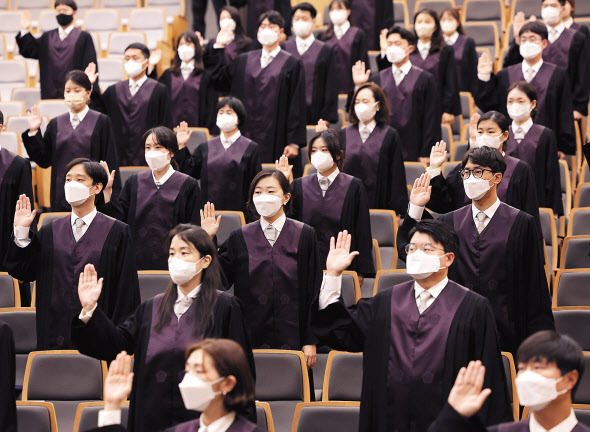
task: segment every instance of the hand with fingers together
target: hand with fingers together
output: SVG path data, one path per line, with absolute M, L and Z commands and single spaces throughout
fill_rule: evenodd
M 20 195 L 16 205 L 14 220 L 14 227 L 30 227 L 34 219 L 36 214 L 36 210 L 32 209 L 30 199 L 24 194 Z
M 425 207 L 428 203 L 430 199 L 432 186 L 431 188 L 430 181 L 431 177 L 428 173 L 424 173 L 417 179 L 414 182 L 410 197 L 410 203 L 416 206 L 421 207 Z
M 330 241 L 330 249 L 326 263 L 326 275 L 337 277 L 341 275 L 351 264 L 353 259 L 360 253 L 356 251 L 350 252 L 352 236 L 345 230 L 339 233 L 336 240 L 333 236 Z
M 208 235 L 212 238 L 214 238 L 219 228 L 220 221 L 221 215 L 216 218 L 214 204 L 207 202 L 203 210 L 200 211 L 201 221 L 201 228 L 206 231 Z
M 33 105 L 28 113 L 28 120 L 29 132 L 33 133 L 37 132 L 40 128 L 42 124 L 43 118 L 37 105 Z
M 484 51 L 482 55 L 479 58 L 478 62 L 477 71 L 478 75 L 488 75 L 492 74 L 493 70 L 493 63 L 491 58 L 488 52 Z
M 88 77 L 92 85 L 95 83 L 99 75 L 96 65 L 94 62 L 90 62 L 92 63 L 89 63 L 85 70 L 85 73 Z
M 488 396 L 491 394 L 491 389 L 487 388 L 482 390 L 485 374 L 485 368 L 479 360 L 470 362 L 466 369 L 464 366 L 459 372 L 455 382 L 449 394 L 448 403 L 461 415 L 468 418 L 473 416 L 480 410 Z
M 352 76 L 355 86 L 359 86 L 369 81 L 371 70 L 366 70 L 365 63 L 361 61 L 357 61 L 352 68 Z
M 279 171 L 289 180 L 291 177 L 293 166 L 289 164 L 289 158 L 284 155 L 282 155 L 279 160 L 275 161 L 275 168 Z
M 131 371 L 131 365 L 132 357 L 123 351 L 117 355 L 116 359 L 112 361 L 109 367 L 107 376 L 104 385 L 104 393 L 105 411 L 115 411 L 120 410 L 122 402 L 125 400 L 132 390 L 133 376 L 134 375 Z
M 329 124 L 327 121 L 320 119 L 317 124 L 316 127 L 316 133 L 319 132 L 321 132 L 328 129 L 329 128 Z
M 189 141 L 192 134 L 192 133 L 193 132 L 188 130 L 188 124 L 186 121 L 182 121 L 178 127 L 176 128 L 177 134 L 177 139 L 179 151 L 186 147 Z
M 102 290 L 103 278 L 98 279 L 94 265 L 90 264 L 86 264 L 84 271 L 79 275 L 78 293 L 81 305 L 82 305 L 84 314 L 86 314 L 93 310 L 96 306 Z
M 446 160 L 447 156 L 446 145 L 445 141 L 441 140 L 442 141 L 438 142 L 432 147 L 430 155 L 430 166 L 428 167 L 435 169 L 439 169 L 443 165 Z
M 105 202 L 106 203 L 110 202 L 112 195 L 112 189 L 114 181 L 115 175 L 115 170 L 109 171 L 109 167 L 106 161 L 100 161 L 101 166 L 104 168 L 108 176 L 108 180 L 107 184 L 104 188 L 103 191 Z

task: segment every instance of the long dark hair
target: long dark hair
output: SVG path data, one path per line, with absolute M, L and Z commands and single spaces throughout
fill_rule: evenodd
M 329 23 L 327 28 L 323 34 L 321 39 L 326 40 L 330 39 L 335 36 L 334 29 L 334 24 L 329 19 Z M 334 4 L 338 4 L 346 9 L 351 10 L 352 6 L 350 0 L 331 0 L 329 7 L 329 11 Z M 352 20 L 350 15 L 348 19 L 352 26 Z
M 240 53 L 246 50 L 252 43 L 252 39 L 246 35 L 242 22 L 238 9 L 230 5 L 226 5 L 221 8 L 220 13 L 223 11 L 227 11 L 230 15 L 236 25 L 234 32 L 234 40 L 236 43 L 237 51 Z
M 459 35 L 465 35 L 464 29 L 463 29 L 460 17 L 459 11 L 455 8 L 446 8 L 441 12 L 440 16 L 440 20 L 442 20 L 443 16 L 446 14 L 448 14 L 457 21 L 458 24 L 457 31 Z
M 222 282 L 220 266 L 216 247 L 207 233 L 200 227 L 189 224 L 179 224 L 170 231 L 166 243 L 168 250 L 173 238 L 177 236 L 188 244 L 192 244 L 200 254 L 201 258 L 208 255 L 212 258 L 209 266 L 202 270 L 201 288 L 195 300 L 195 306 L 193 310 L 193 336 L 198 336 L 204 333 L 209 324 L 214 320 L 213 307 L 215 302 L 217 290 L 222 290 Z M 177 285 L 171 281 L 165 292 L 158 310 L 158 319 L 154 329 L 159 333 L 174 315 L 173 309 L 178 296 Z
M 435 23 L 435 28 L 431 38 L 431 45 L 429 53 L 434 53 L 440 50 L 445 44 L 440 25 L 440 22 L 437 14 L 435 10 L 429 9 L 422 9 L 417 12 L 414 16 L 414 27 L 418 16 L 424 13 L 430 15 L 434 19 Z
M 194 63 L 194 68 L 193 73 L 198 74 L 204 70 L 203 57 L 203 49 L 198 38 L 194 32 L 186 31 L 181 34 L 178 39 L 176 45 L 176 50 L 175 55 L 171 62 L 170 71 L 176 75 L 180 75 L 181 60 L 178 54 L 178 48 L 182 39 L 186 40 L 185 41 L 193 43 L 195 48 Z

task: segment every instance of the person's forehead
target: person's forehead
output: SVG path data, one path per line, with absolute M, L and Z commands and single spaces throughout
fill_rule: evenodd
M 434 246 L 435 246 L 439 245 L 433 240 L 431 236 L 425 233 L 417 231 L 412 237 L 411 239 L 411 243 L 418 245 L 426 244 L 430 244 Z
M 145 58 L 144 54 L 143 54 L 142 50 L 141 50 L 137 48 L 130 48 L 126 50 L 124 54 L 126 55 L 133 56 L 140 56 Z
M 83 164 L 78 164 L 73 167 L 70 170 L 67 174 L 74 175 L 87 175 L 86 171 L 85 170 Z

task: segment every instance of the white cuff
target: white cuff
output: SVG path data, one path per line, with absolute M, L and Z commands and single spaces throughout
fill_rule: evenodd
M 21 37 L 25 35 L 31 31 L 27 29 L 21 29 L 20 32 Z
M 421 219 L 423 214 L 424 208 L 425 207 L 415 205 L 411 203 L 410 203 L 408 212 L 408 216 L 415 220 L 419 222 Z
M 427 173 L 433 178 L 441 174 L 442 170 L 442 168 L 441 167 L 435 168 L 431 168 L 430 165 L 427 169 Z
M 216 49 L 224 49 L 225 47 L 220 45 L 216 43 L 214 43 L 213 48 Z
M 324 274 L 321 288 L 319 296 L 319 310 L 323 310 L 331 304 L 339 301 L 341 293 L 342 276 L 335 277 Z
M 121 424 L 121 410 L 111 410 L 109 411 L 105 410 L 100 410 L 98 414 L 98 427 L 102 427 Z
M 491 78 L 491 74 L 478 74 L 478 79 L 484 82 L 488 82 Z
M 380 51 L 380 56 L 382 59 L 385 58 L 386 54 L 384 51 Z
M 93 315 L 94 311 L 96 310 L 97 304 L 96 304 L 93 309 L 86 313 L 84 313 L 84 310 L 81 311 L 78 318 L 85 324 L 90 320 Z
M 38 130 L 33 132 L 34 131 L 30 131 L 29 129 L 28 136 L 31 137 L 35 136 L 38 132 Z
M 29 237 L 30 227 L 14 226 L 14 240 L 16 245 L 21 248 L 25 248 L 30 244 L 31 240 Z

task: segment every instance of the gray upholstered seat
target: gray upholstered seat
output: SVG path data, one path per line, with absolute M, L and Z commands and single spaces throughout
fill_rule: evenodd
M 362 365 L 363 359 L 362 353 L 333 352 L 329 355 L 326 371 L 328 378 L 327 384 L 323 390 L 323 401 L 360 401 L 363 371 Z
M 138 275 L 141 302 L 148 300 L 165 291 L 170 281 L 169 273 L 156 273 L 148 271 L 144 272 L 139 270 Z

